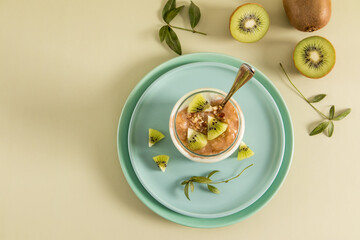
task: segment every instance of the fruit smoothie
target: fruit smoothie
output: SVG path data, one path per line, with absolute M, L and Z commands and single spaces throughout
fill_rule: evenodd
M 196 99 L 183 109 L 179 110 L 176 116 L 175 125 L 178 137 L 186 148 L 190 149 L 193 152 L 203 155 L 212 155 L 220 153 L 228 149 L 235 142 L 239 129 L 239 119 L 238 114 L 233 105 L 229 102 L 222 108 L 218 106 L 222 102 L 223 97 L 213 93 L 211 96 L 207 96 L 206 100 L 202 99 L 196 95 L 200 100 Z M 196 110 L 189 111 L 189 107 Z M 201 106 L 201 104 L 206 106 L 208 107 Z M 195 104 L 191 104 L 195 101 Z

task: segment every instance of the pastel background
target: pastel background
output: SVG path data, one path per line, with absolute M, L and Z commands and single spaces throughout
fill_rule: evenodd
M 36 239 L 255 239 L 359 239 L 360 193 L 359 129 L 360 111 L 360 70 L 358 57 L 360 53 L 359 12 L 360 2 L 351 0 L 333 1 L 332 18 L 326 27 L 314 33 L 299 32 L 289 24 L 280 0 L 256 0 L 268 11 L 271 21 L 269 33 L 257 43 L 243 44 L 232 39 L 228 30 L 228 19 L 234 9 L 245 1 L 195 0 L 202 12 L 202 18 L 196 29 L 206 32 L 207 36 L 178 31 L 184 54 L 196 52 L 219 52 L 240 58 L 254 65 L 270 78 L 284 97 L 292 116 L 295 134 L 295 152 L 290 172 L 281 189 L 269 204 L 249 219 L 231 226 L 215 229 L 197 229 L 181 226 L 161 218 L 146 207 L 134 194 L 123 176 L 117 155 L 116 132 L 119 116 L 127 96 L 144 75 L 153 68 L 176 55 L 158 40 L 158 30 L 162 25 L 161 10 L 166 1 L 76 0 L 0 0 L 0 240 Z M 337 63 L 330 75 L 318 80 L 307 79 L 298 73 L 292 63 L 292 51 L 299 40 L 311 35 L 320 35 L 329 39 L 336 49 Z M 351 107 L 353 112 L 345 119 L 336 123 L 333 138 L 322 135 L 311 137 L 307 134 L 321 118 L 292 89 L 278 66 L 279 61 L 283 63 L 296 85 L 308 96 L 325 92 L 328 96 L 316 106 L 326 113 L 332 104 L 339 110 Z M 186 9 L 173 21 L 174 25 L 189 27 Z M 179 5 L 190 2 L 178 0 Z

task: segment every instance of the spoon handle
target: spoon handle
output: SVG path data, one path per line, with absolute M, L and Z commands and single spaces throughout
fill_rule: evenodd
M 241 65 L 238 72 L 231 89 L 220 105 L 220 106 L 222 109 L 225 105 L 238 89 L 241 87 L 248 81 L 252 78 L 255 73 L 255 70 L 249 65 L 245 63 Z

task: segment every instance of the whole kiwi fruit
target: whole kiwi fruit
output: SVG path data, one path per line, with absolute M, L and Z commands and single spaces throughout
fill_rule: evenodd
M 301 31 L 308 32 L 312 32 L 320 29 L 327 25 L 330 19 L 331 15 L 331 0 L 283 0 L 283 3 L 286 14 L 292 26 Z

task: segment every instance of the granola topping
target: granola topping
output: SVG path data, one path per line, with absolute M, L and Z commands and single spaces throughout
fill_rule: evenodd
M 207 136 L 208 126 L 208 117 L 210 116 L 215 118 L 222 122 L 227 123 L 228 127 L 226 131 L 218 137 L 212 140 L 208 140 L 207 145 L 201 149 L 194 151 L 197 153 L 205 155 L 209 155 L 218 153 L 226 149 L 235 141 L 238 130 L 239 122 L 238 116 L 236 111 L 232 104 L 226 104 L 222 110 L 219 106 L 223 98 L 218 98 L 209 102 L 212 107 L 210 111 L 205 111 L 193 113 L 187 113 L 187 108 L 186 108 L 179 112 L 176 118 L 176 130 L 181 141 L 187 146 L 187 135 L 188 127 L 203 134 Z
M 205 112 L 187 113 L 187 114 L 186 118 L 190 120 L 189 123 L 189 127 L 193 129 L 206 135 L 207 133 L 208 125 L 207 127 L 208 117 L 209 115 L 218 119 L 222 122 L 226 122 L 225 114 L 217 105 L 213 106 L 211 111 Z

